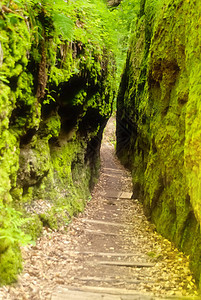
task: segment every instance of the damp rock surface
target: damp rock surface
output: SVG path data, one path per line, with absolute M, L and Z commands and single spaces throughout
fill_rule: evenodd
M 190 255 L 191 262 L 190 264 L 197 282 L 199 284 L 201 271 L 200 264 L 201 250 L 200 223 L 201 218 L 200 209 L 201 202 L 200 197 L 200 140 L 201 136 L 200 119 L 200 50 L 198 44 L 200 32 L 196 21 L 201 10 L 200 2 L 174 0 L 166 1 L 147 1 L 141 1 L 141 14 L 137 23 L 137 29 L 132 37 L 128 53 L 126 66 L 122 78 L 117 104 L 117 155 L 121 160 L 132 172 L 134 197 L 140 199 L 146 214 L 156 226 L 158 232 L 174 242 L 178 248 Z

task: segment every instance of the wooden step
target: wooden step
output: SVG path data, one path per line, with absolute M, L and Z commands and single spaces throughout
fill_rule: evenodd
M 114 236 L 118 236 L 123 234 L 118 233 L 106 232 L 99 230 L 95 230 L 85 229 L 85 231 L 84 229 L 85 233 L 95 235 L 101 235 Z
M 111 190 L 105 189 L 105 193 L 104 197 L 106 198 L 110 198 L 117 199 L 120 197 L 121 193 L 121 191 L 113 190 L 109 189 Z
M 131 198 L 133 194 L 132 192 L 121 192 L 120 196 L 119 197 L 119 198 L 124 199 L 131 199 Z
M 103 167 L 103 170 L 111 172 L 120 173 L 125 174 L 125 171 L 120 169 L 114 168 Z
M 87 219 L 82 219 L 82 222 L 94 224 L 107 225 L 112 226 L 123 227 L 127 227 L 130 225 L 128 224 L 121 223 L 115 222 L 109 222 L 101 220 Z
M 122 289 L 118 288 L 108 288 L 93 286 L 85 286 L 79 287 L 67 286 L 69 287 L 58 286 L 55 290 L 52 295 L 51 300 L 163 300 L 198 300 L 201 298 L 194 296 L 166 296 L 168 297 L 163 296 L 163 298 L 151 295 L 137 293 L 135 290 Z
M 68 251 L 66 252 L 70 255 L 78 255 L 76 254 L 85 255 L 101 256 L 112 257 L 136 257 L 136 256 L 138 257 L 142 257 L 142 254 L 138 253 L 140 254 L 132 253 L 120 253 L 106 252 L 102 252 L 86 251 Z M 145 256 L 147 256 L 146 254 Z
M 95 263 L 103 265 L 117 266 L 130 267 L 140 267 L 138 268 L 147 267 L 153 267 L 154 265 L 153 263 L 141 262 L 135 262 L 119 261 L 98 261 Z
M 104 176 L 108 177 L 119 178 L 120 178 L 121 174 L 115 173 L 116 174 L 112 173 L 104 173 Z
M 63 287 L 59 286 L 55 292 L 53 294 L 51 300 L 65 300 L 63 299 L 70 300 L 151 300 L 155 299 L 151 296 L 147 295 L 139 295 L 135 290 L 131 290 L 116 288 L 107 288 L 95 286 L 91 286 L 73 287 L 74 286 L 67 287 Z
M 74 278 L 80 281 L 93 282 L 99 282 L 114 283 L 135 284 L 144 283 L 148 283 L 152 282 L 153 284 L 153 281 L 143 280 L 137 280 L 121 278 L 107 277 L 102 278 L 104 277 L 86 276 L 88 277 L 76 277 Z
M 133 234 L 129 234 L 126 232 L 122 231 L 115 233 L 111 232 L 107 232 L 100 229 L 95 230 L 91 229 L 84 229 L 85 233 L 95 235 L 103 235 L 116 236 L 120 236 L 129 238 L 133 237 Z

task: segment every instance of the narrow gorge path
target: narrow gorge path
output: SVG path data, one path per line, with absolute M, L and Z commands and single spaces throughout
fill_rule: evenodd
M 188 259 L 181 253 L 173 247 L 171 243 L 156 233 L 154 226 L 149 223 L 143 213 L 142 207 L 137 199 L 131 199 L 132 193 L 132 184 L 129 172 L 123 168 L 115 156 L 114 151 L 114 118 L 111 118 L 106 129 L 101 152 L 102 165 L 100 178 L 93 192 L 91 201 L 87 205 L 85 212 L 74 218 L 67 230 L 54 231 L 46 229 L 43 235 L 38 241 L 36 246 L 28 246 L 22 249 L 25 262 L 24 270 L 16 284 L 9 287 L 0 288 L 0 299 L 64 300 L 97 300 L 102 299 L 107 300 L 164 299 L 196 299 L 196 289 L 190 272 Z

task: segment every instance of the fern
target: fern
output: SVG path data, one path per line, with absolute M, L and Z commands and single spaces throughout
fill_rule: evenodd
M 60 13 L 55 12 L 53 15 L 53 23 L 57 33 L 62 35 L 63 39 L 66 40 L 71 40 L 73 36 L 73 31 L 74 25 L 71 19 Z
M 28 16 L 30 21 L 30 25 L 33 33 L 37 36 L 37 40 L 41 38 L 41 32 L 43 27 L 47 26 L 46 31 L 51 36 L 55 34 L 61 36 L 65 40 L 71 40 L 73 36 L 74 22 L 67 16 L 66 16 L 68 9 L 67 10 L 68 4 L 63 0 L 41 0 L 43 1 L 31 0 L 26 1 L 24 0 L 14 0 L 13 2 L 7 1 L 3 2 L 8 6 L 13 3 L 17 4 L 17 7 L 23 10 L 23 15 L 27 17 Z M 9 18 L 10 22 L 14 22 L 18 18 L 24 19 L 21 15 L 17 13 L 9 13 Z M 41 14 L 44 14 L 44 19 L 47 24 L 43 24 L 40 20 Z M 36 29 L 39 29 L 37 34 Z
M 9 81 L 8 81 L 6 76 L 5 75 L 0 73 L 0 83 L 1 81 L 5 83 L 9 83 Z
M 24 245 L 28 243 L 33 243 L 30 236 L 22 231 L 22 226 L 27 223 L 27 221 L 31 219 L 32 218 L 23 218 L 23 217 L 22 213 L 10 207 L 5 207 L 2 203 L 0 206 L 0 213 L 1 211 L 0 220 L 0 227 L 1 225 L 0 232 L 0 240 L 5 240 L 5 239 L 9 240 L 11 244 L 16 242 L 22 245 Z

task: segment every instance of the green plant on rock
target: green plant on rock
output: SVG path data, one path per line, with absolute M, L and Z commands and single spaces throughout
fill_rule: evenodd
M 42 37 L 43 25 L 47 35 L 48 34 L 51 35 L 52 34 L 51 30 L 55 32 L 56 35 L 61 35 L 63 39 L 68 40 L 72 38 L 73 34 L 73 30 L 74 26 L 72 20 L 64 14 L 67 12 L 67 3 L 63 0 L 51 1 L 53 0 L 44 0 L 40 1 L 34 0 L 30 0 L 26 1 L 22 0 L 16 0 L 11 2 L 9 1 L 2 1 L 6 8 L 4 7 L 5 12 L 9 13 L 4 15 L 7 19 L 11 25 L 15 25 L 17 17 L 23 19 L 23 17 L 17 12 L 19 11 L 24 14 L 24 17 L 28 16 L 31 26 L 32 32 L 38 35 L 37 41 Z M 37 21 L 42 21 L 42 25 L 40 22 Z
M 2 203 L 0 206 L 1 215 L 0 216 L 0 240 L 5 240 L 9 241 L 10 244 L 17 242 L 22 245 L 24 245 L 30 242 L 31 242 L 31 236 L 28 236 L 30 235 L 24 233 L 21 228 L 30 219 L 28 218 L 24 218 L 22 213 L 10 207 L 5 207 Z M 1 242 L 1 246 L 2 248 L 2 244 Z
M 14 209 L 10 207 L 6 207 L 2 204 L 0 204 L 0 212 L 1 210 L 0 217 L 0 273 L 1 275 L 0 280 L 0 284 L 10 283 L 16 280 L 17 275 L 22 268 L 21 261 L 21 255 L 19 245 L 25 245 L 31 242 L 31 237 L 23 232 L 21 228 L 27 222 L 28 218 L 23 218 L 22 214 Z

